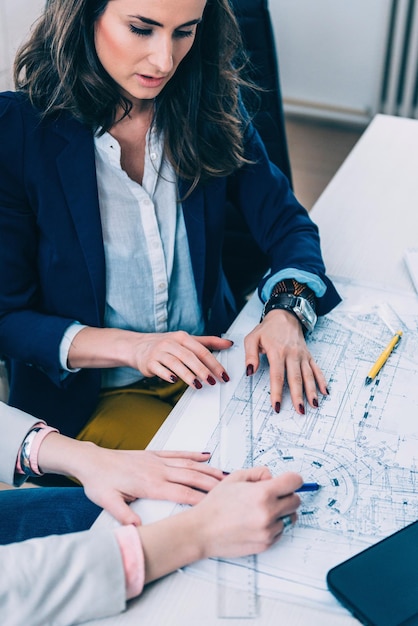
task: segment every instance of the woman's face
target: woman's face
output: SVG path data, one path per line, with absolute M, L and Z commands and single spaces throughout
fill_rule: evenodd
M 172 77 L 194 42 L 197 25 L 201 20 L 207 0 L 109 0 L 104 11 L 95 23 L 95 45 L 98 58 L 106 71 L 120 87 L 122 93 L 134 102 L 152 99 L 156 97 Z

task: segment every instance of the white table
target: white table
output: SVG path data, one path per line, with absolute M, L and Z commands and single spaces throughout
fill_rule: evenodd
M 329 275 L 379 284 L 390 289 L 408 291 L 412 290 L 412 284 L 404 266 L 403 255 L 405 247 L 418 246 L 418 121 L 378 115 L 373 121 L 315 205 L 311 214 L 320 229 L 323 253 Z M 218 619 L 216 613 L 216 585 L 181 572 L 177 572 L 148 587 L 140 598 L 132 602 L 127 612 L 117 617 L 94 622 L 94 624 L 176 626 L 210 626 L 226 624 L 226 620 Z M 252 620 L 233 619 L 234 626 L 254 625 L 295 626 L 353 626 L 359 623 L 348 614 L 337 614 L 297 604 L 261 597 L 260 602 L 260 617 Z M 153 440 L 151 447 L 155 449 L 161 448 L 176 426 L 181 411 L 174 410 Z M 235 331 L 245 329 L 259 311 L 259 305 L 255 300 L 250 302 L 233 325 Z M 98 524 L 110 523 L 107 514 L 102 514 Z
M 404 265 L 403 256 L 405 248 L 418 245 L 418 121 L 390 116 L 377 115 L 322 194 L 310 214 L 320 229 L 323 253 L 329 274 L 361 281 L 373 282 L 389 289 L 412 290 L 412 283 Z

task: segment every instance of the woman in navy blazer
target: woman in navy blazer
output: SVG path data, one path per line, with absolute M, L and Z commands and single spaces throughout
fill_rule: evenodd
M 236 314 L 234 301 L 222 270 L 221 258 L 226 201 L 231 201 L 241 209 L 259 246 L 270 256 L 271 272 L 262 281 L 258 290 L 263 301 L 271 299 L 266 317 L 246 339 L 246 364 L 248 375 L 257 370 L 260 351 L 266 353 L 271 365 L 271 403 L 279 413 L 285 371 L 296 410 L 303 414 L 304 392 L 310 405 L 318 407 L 317 390 L 326 395 L 326 381 L 307 350 L 301 323 L 281 305 L 283 290 L 301 294 L 320 316 L 329 312 L 341 299 L 325 274 L 317 228 L 295 198 L 284 175 L 268 159 L 263 144 L 240 105 L 238 91 L 242 82 L 235 68 L 237 25 L 226 0 L 184 0 L 176 8 L 167 0 L 156 6 L 148 0 L 78 1 L 76 11 L 69 0 L 53 0 L 48 6 L 16 62 L 17 91 L 0 94 L 0 354 L 7 356 L 10 376 L 10 403 L 60 428 L 66 434 L 76 436 L 97 407 L 103 371 L 123 364 L 138 369 L 138 377 L 158 377 L 169 385 L 180 380 L 196 388 L 229 378 L 210 351 L 229 347 L 229 342 L 216 336 L 226 330 Z M 142 182 L 145 141 L 153 127 L 164 135 L 164 153 L 176 177 L 194 283 L 193 288 L 203 333 L 142 333 L 141 326 L 109 332 L 105 318 L 108 289 L 106 269 L 111 260 L 105 252 L 100 187 L 106 187 L 105 176 L 98 182 L 96 138 L 106 132 L 121 145 L 121 168 L 136 186 Z M 61 353 L 64 334 L 76 323 L 84 326 L 68 349 L 68 367 L 64 374 Z M 131 346 L 135 334 L 134 346 L 119 360 L 112 357 L 123 336 Z M 176 111 L 193 110 L 193 99 L 201 104 L 194 120 L 176 117 Z M 224 97 L 210 99 L 209 91 L 223 79 Z M 65 53 L 68 57 L 67 74 L 62 70 Z M 195 175 L 190 174 L 194 162 L 198 163 Z M 80 30 L 78 41 L 69 37 Z M 185 304 L 178 298 L 177 309 Z

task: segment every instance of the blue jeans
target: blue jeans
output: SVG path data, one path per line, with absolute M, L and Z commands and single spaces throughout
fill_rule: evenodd
M 63 534 L 89 529 L 102 510 L 85 496 L 84 491 L 81 487 L 42 487 L 40 488 L 28 488 L 0 491 L 0 544 L 6 544 L 21 541 L 35 537 L 40 537 L 52 534 Z

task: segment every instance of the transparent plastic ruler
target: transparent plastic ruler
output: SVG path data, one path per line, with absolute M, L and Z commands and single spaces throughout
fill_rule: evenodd
M 222 469 L 230 471 L 239 467 L 231 467 L 231 457 L 242 459 L 241 467 L 253 467 L 253 376 L 247 376 L 243 381 L 238 393 L 243 395 L 239 404 L 243 407 L 240 412 L 230 410 L 230 399 L 228 384 L 221 385 L 220 398 L 219 456 Z M 257 579 L 257 555 L 248 556 L 229 560 L 218 559 L 217 568 L 217 582 L 218 618 L 254 618 L 258 616 Z M 228 352 L 224 351 L 219 358 L 228 372 Z

